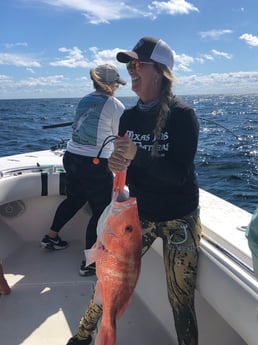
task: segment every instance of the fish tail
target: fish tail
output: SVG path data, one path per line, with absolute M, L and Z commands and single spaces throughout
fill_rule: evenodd
M 116 330 L 115 325 L 109 325 L 109 326 L 101 324 L 100 328 L 95 340 L 95 345 L 115 345 L 116 343 Z

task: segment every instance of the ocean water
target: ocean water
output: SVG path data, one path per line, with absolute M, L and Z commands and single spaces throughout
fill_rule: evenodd
M 200 187 L 252 213 L 258 205 L 258 94 L 253 95 L 211 95 L 181 96 L 181 98 L 194 108 L 200 123 L 200 133 L 198 149 L 195 162 Z M 33 151 L 44 150 L 56 146 L 70 138 L 71 126 L 45 129 L 41 127 L 48 125 L 73 121 L 74 112 L 79 100 L 78 98 L 59 99 L 36 99 L 14 100 L 0 100 L 0 156 L 4 156 Z M 135 104 L 136 97 L 119 98 L 128 107 Z

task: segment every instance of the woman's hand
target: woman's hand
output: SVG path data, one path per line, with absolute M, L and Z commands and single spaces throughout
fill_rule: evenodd
M 134 159 L 137 151 L 137 146 L 133 143 L 131 139 L 127 137 L 119 137 L 115 140 L 114 147 L 114 153 L 116 152 L 120 154 L 125 159 L 130 160 L 130 161 Z
M 130 164 L 131 160 L 133 160 L 135 156 L 137 151 L 137 147 L 131 140 L 131 139 L 124 137 L 120 137 L 116 139 L 114 146 L 114 151 L 110 157 L 108 161 L 109 169 L 115 173 L 121 171 L 125 170 Z

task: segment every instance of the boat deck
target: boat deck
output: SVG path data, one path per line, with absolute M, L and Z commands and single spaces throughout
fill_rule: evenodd
M 71 241 L 69 247 L 62 251 L 49 251 L 39 248 L 39 244 L 34 242 L 27 242 L 5 260 L 4 265 L 5 275 L 12 289 L 11 295 L 0 297 L 0 339 L 4 340 L 4 345 L 47 345 L 51 344 L 60 345 L 65 345 L 70 336 L 76 332 L 78 324 L 94 288 L 96 277 L 81 277 L 78 273 L 80 261 L 79 257 L 82 250 L 80 241 Z M 133 344 L 137 345 L 154 344 L 171 345 L 171 338 L 156 317 L 150 313 L 139 297 L 135 294 L 132 301 L 127 310 L 117 324 L 117 344 Z
M 63 227 L 61 236 L 69 242 L 70 247 L 63 251 L 47 251 L 40 248 L 39 242 L 50 226 L 57 206 L 64 197 L 60 192 L 60 180 L 61 156 L 57 153 L 44 151 L 37 153 L 13 156 L 0 159 L 0 180 L 1 184 L 0 207 L 0 257 L 3 261 L 5 276 L 13 291 L 7 296 L 0 296 L 0 341 L 7 345 L 65 345 L 71 335 L 75 334 L 81 317 L 94 288 L 96 277 L 80 277 L 78 273 L 83 251 L 85 229 L 90 211 L 86 205 Z M 252 272 L 252 260 L 244 230 L 251 218 L 251 214 L 207 192 L 200 190 L 201 217 L 203 228 L 203 237 L 201 244 L 200 260 L 196 294 L 196 308 L 199 331 L 199 345 L 256 345 L 258 334 L 257 322 L 258 284 Z M 158 239 L 142 260 L 142 269 L 131 304 L 118 322 L 117 333 L 117 344 L 152 345 L 156 344 L 169 345 L 177 344 L 171 308 L 168 301 L 162 251 L 162 241 Z M 47 181 L 40 176 L 43 170 Z

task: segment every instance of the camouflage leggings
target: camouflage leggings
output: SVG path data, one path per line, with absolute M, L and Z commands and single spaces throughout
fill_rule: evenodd
M 152 222 L 142 219 L 141 221 L 143 232 L 143 241 L 142 256 L 146 253 L 156 238 L 159 237 L 163 239 L 163 252 L 166 275 L 168 295 L 169 301 L 172 307 L 178 340 L 178 345 L 198 345 L 198 331 L 194 303 L 194 296 L 200 240 L 201 236 L 201 226 L 198 209 L 190 214 L 180 219 L 162 222 Z M 77 335 L 78 339 L 85 339 L 96 329 L 98 321 L 102 313 L 102 307 L 93 303 L 93 296 L 89 303 L 84 315 L 81 319 Z

